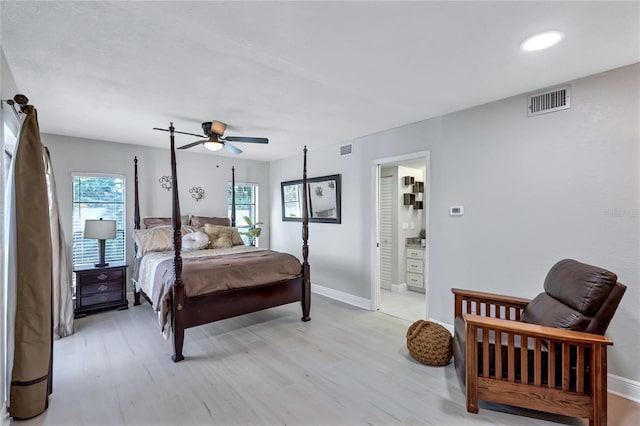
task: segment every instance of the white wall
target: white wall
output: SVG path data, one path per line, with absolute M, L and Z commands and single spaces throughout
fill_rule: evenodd
M 532 297 L 541 291 L 544 278 L 550 267 L 561 258 L 573 258 L 615 271 L 628 289 L 607 334 L 616 344 L 609 352 L 609 372 L 636 381 L 640 380 L 637 361 L 640 357 L 640 291 L 640 227 L 639 172 L 640 64 L 635 64 L 572 82 L 572 108 L 531 118 L 526 117 L 525 94 L 353 140 L 353 155 L 339 156 L 339 144 L 309 152 L 309 175 L 313 176 L 341 173 L 343 180 L 342 205 L 342 224 L 310 224 L 310 262 L 312 283 L 364 298 L 370 298 L 373 277 L 372 252 L 374 246 L 373 161 L 377 159 L 430 150 L 430 259 L 428 303 L 431 318 L 447 323 L 453 321 L 453 299 L 449 288 L 458 287 Z M 289 236 L 299 234 L 299 224 L 280 222 L 279 182 L 301 177 L 301 160 L 299 156 L 276 161 L 271 166 L 272 249 L 294 252 L 300 252 L 298 240 Z M 448 206 L 465 205 L 465 216 L 448 217 Z
M 68 246 L 72 245 L 72 172 L 119 174 L 126 176 L 127 259 L 131 259 L 133 251 L 132 236 L 134 207 L 134 156 L 138 157 L 140 209 L 141 217 L 150 216 L 171 217 L 171 192 L 162 188 L 158 180 L 163 175 L 171 175 L 169 149 L 162 149 L 53 135 L 43 133 L 42 142 L 49 147 L 57 185 L 60 214 Z M 258 216 L 264 224 L 260 247 L 269 248 L 269 163 L 242 159 L 237 157 L 216 156 L 195 151 L 178 151 L 176 155 L 177 161 L 178 187 L 182 215 L 191 214 L 206 216 L 227 217 L 227 185 L 231 180 L 231 167 L 236 166 L 236 182 L 250 182 L 259 184 Z M 205 191 L 205 197 L 197 202 L 188 191 L 193 186 L 202 187 Z M 166 138 L 169 146 L 169 136 L 158 132 L 159 137 Z

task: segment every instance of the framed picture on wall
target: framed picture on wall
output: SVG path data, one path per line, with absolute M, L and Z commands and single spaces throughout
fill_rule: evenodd
M 331 223 L 341 224 L 341 174 L 313 178 L 307 179 L 308 185 L 308 209 L 310 222 Z M 303 197 L 302 184 L 301 180 L 281 182 L 282 210 L 282 221 L 302 221 L 302 201 Z

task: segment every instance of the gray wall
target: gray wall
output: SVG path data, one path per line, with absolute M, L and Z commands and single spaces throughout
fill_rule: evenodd
M 339 144 L 309 152 L 309 175 L 313 176 L 342 173 L 342 225 L 310 224 L 310 260 L 313 283 L 367 299 L 371 297 L 373 274 L 372 251 L 375 244 L 374 185 L 373 160 L 427 150 L 431 151 L 430 224 L 429 317 L 450 324 L 453 318 L 453 299 L 449 288 L 458 287 L 533 298 L 540 291 L 547 271 L 558 259 L 573 258 L 615 271 L 628 289 L 607 334 L 616 344 L 609 352 L 609 372 L 635 381 L 640 380 L 637 362 L 640 357 L 640 309 L 640 284 L 639 142 L 640 64 L 636 64 L 571 82 L 571 109 L 530 118 L 526 117 L 525 94 L 353 140 L 353 155 L 339 156 Z M 271 166 L 272 248 L 299 254 L 299 224 L 280 221 L 279 181 L 301 178 L 301 160 L 301 155 L 277 161 Z M 465 216 L 448 217 L 448 208 L 453 205 L 465 205 Z
M 162 188 L 158 180 L 163 175 L 171 175 L 169 149 L 163 149 L 83 139 L 47 134 L 42 134 L 42 142 L 49 147 L 57 185 L 60 214 L 67 243 L 71 248 L 72 204 L 72 172 L 118 174 L 126 176 L 127 196 L 126 202 L 127 228 L 127 259 L 131 259 L 133 251 L 132 236 L 134 203 L 134 156 L 138 157 L 139 174 L 140 216 L 171 216 L 171 192 Z M 236 167 L 236 182 L 250 182 L 259 184 L 258 213 L 266 228 L 260 238 L 260 247 L 269 248 L 269 163 L 221 156 L 215 156 L 197 152 L 177 151 L 177 163 L 178 185 L 182 215 L 191 214 L 227 217 L 227 184 L 231 179 L 231 166 Z M 188 191 L 192 186 L 201 186 L 205 191 L 205 197 L 196 202 Z M 168 135 L 158 133 L 159 137 L 169 140 Z

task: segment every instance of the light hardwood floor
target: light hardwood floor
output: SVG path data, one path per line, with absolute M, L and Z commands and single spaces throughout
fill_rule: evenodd
M 400 292 L 396 292 L 380 289 L 380 312 L 408 321 L 409 326 L 415 321 L 421 319 L 425 319 L 426 309 L 426 303 L 425 294 L 408 290 Z
M 479 414 L 466 413 L 464 399 L 451 364 L 445 367 L 429 367 L 414 361 L 407 352 L 405 342 L 406 322 L 385 314 L 365 311 L 314 294 L 312 301 L 311 322 L 302 324 L 298 304 L 292 304 L 187 330 L 184 351 L 186 360 L 176 364 L 170 361 L 171 345 L 159 334 L 156 317 L 147 304 L 126 310 L 98 313 L 76 321 L 76 334 L 55 342 L 54 355 L 54 390 L 48 411 L 36 418 L 11 424 L 22 426 L 45 425 L 393 425 L 582 425 L 582 420 L 482 403 Z M 609 425 L 638 425 L 640 421 L 639 405 L 610 395 Z

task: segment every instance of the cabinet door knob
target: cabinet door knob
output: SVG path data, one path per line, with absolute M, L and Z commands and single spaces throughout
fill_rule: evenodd
M 101 295 L 99 298 L 99 302 L 103 303 L 104 302 L 108 300 L 108 297 L 105 295 Z
M 104 291 L 108 289 L 108 286 L 103 284 L 99 286 L 98 289 L 100 291 Z
M 108 276 L 107 274 L 102 273 L 96 277 L 98 278 L 96 279 L 103 281 L 101 280 L 105 280 Z

